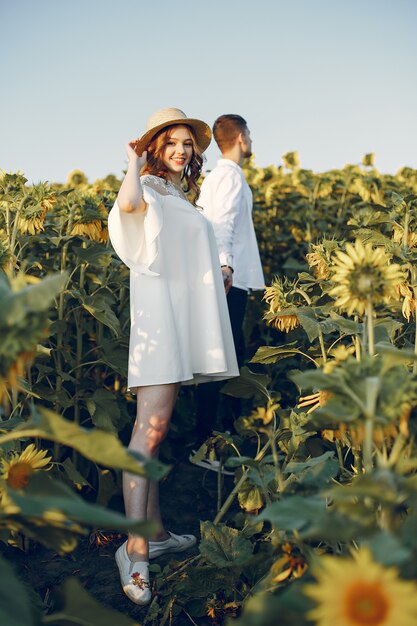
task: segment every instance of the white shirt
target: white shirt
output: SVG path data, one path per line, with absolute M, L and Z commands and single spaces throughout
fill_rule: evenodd
M 253 201 L 251 189 L 247 183 L 241 167 L 232 160 L 221 158 L 214 169 L 207 175 L 202 184 L 198 204 L 203 210 L 203 214 L 212 223 L 219 251 L 220 265 L 230 265 L 234 270 L 233 279 L 233 286 L 238 288 L 245 289 L 263 290 L 265 286 L 264 277 L 252 217 L 252 211 Z

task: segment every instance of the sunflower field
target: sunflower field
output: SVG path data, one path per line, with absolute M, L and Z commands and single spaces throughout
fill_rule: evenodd
M 107 217 L 121 182 L 113 175 L 90 184 L 82 172 L 73 171 L 65 184 L 29 184 L 21 172 L 0 174 L 0 574 L 0 623 L 6 626 L 134 625 L 271 626 L 415 626 L 417 622 L 417 426 L 417 171 L 404 167 L 395 175 L 380 174 L 370 153 L 360 163 L 318 174 L 302 168 L 296 151 L 283 156 L 283 165 L 258 168 L 252 160 L 243 168 L 254 195 L 254 219 L 266 280 L 266 291 L 252 293 L 245 328 L 248 358 L 239 378 L 226 382 L 222 393 L 241 399 L 242 411 L 231 434 L 218 428 L 194 458 L 218 459 L 228 474 L 206 472 L 188 462 L 188 451 L 193 442 L 195 421 L 193 389 L 183 387 L 176 407 L 171 432 L 162 449 L 161 461 L 148 461 L 126 449 L 136 403 L 125 387 L 129 323 L 129 274 L 108 243 Z M 121 498 L 121 473 L 124 469 L 160 481 L 164 511 L 173 530 L 199 533 L 199 545 L 183 558 L 161 557 L 150 564 L 153 600 L 147 608 L 133 605 L 122 593 L 113 555 L 128 529 L 150 536 L 154 525 L 125 519 Z

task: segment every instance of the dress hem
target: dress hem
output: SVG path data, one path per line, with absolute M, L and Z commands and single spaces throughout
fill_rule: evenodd
M 206 373 L 196 373 L 191 377 L 172 380 L 173 379 L 165 380 L 167 379 L 155 381 L 155 379 L 151 382 L 145 382 L 142 380 L 137 384 L 128 384 L 128 391 L 132 391 L 137 388 L 140 387 L 168 384 L 173 384 L 178 383 L 186 385 L 198 384 L 226 380 L 239 377 L 241 373 L 226 373 L 228 372 L 220 373 L 216 374 Z

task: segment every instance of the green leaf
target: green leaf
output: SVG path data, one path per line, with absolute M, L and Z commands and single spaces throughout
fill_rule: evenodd
M 291 496 L 287 496 L 281 500 L 271 503 L 259 514 L 259 519 L 263 520 L 267 520 L 276 525 L 281 529 L 287 531 L 302 530 L 315 521 L 318 517 L 322 517 L 326 509 L 326 502 L 323 497 L 315 496 L 311 497 Z
M 128 340 L 118 336 L 117 341 L 113 339 L 112 341 L 103 342 L 100 347 L 100 356 L 103 362 L 120 374 L 127 377 L 128 349 Z
M 78 471 L 74 465 L 71 459 L 68 457 L 63 461 L 61 465 L 63 466 L 64 470 L 70 481 L 75 485 L 80 488 L 83 486 L 87 486 L 91 487 L 91 485 Z
M 334 452 L 328 451 L 319 456 L 311 458 L 304 462 L 297 462 L 293 461 L 289 463 L 286 467 L 284 471 L 286 473 L 292 473 L 297 475 L 305 471 L 305 470 L 320 464 L 329 459 L 334 459 Z
M 194 599 L 201 598 L 205 598 L 207 604 L 207 598 L 209 594 L 214 594 L 219 591 L 224 593 L 231 592 L 233 587 L 234 579 L 229 570 L 225 568 L 221 568 L 211 565 L 207 566 L 199 563 L 197 567 L 192 568 L 189 572 L 187 576 L 183 577 L 175 586 L 175 591 Z
M 321 329 L 320 324 L 315 317 L 313 312 L 306 309 L 304 309 L 304 312 L 297 312 L 297 316 L 299 320 L 301 325 L 306 333 L 310 342 L 312 342 L 320 335 Z
M 249 362 L 257 363 L 268 364 L 275 363 L 283 359 L 288 358 L 296 354 L 302 354 L 298 348 L 293 348 L 289 346 L 295 345 L 296 341 L 291 344 L 288 344 L 284 346 L 278 347 L 263 346 L 259 348 L 256 353 Z
M 372 474 L 356 476 L 351 484 L 335 486 L 327 491 L 326 495 L 333 499 L 337 503 L 351 502 L 355 499 L 361 500 L 368 499 L 372 499 L 380 505 L 384 504 L 391 507 L 399 506 L 404 504 L 404 494 L 399 491 L 395 479 L 395 475 L 389 470 L 374 470 Z
M 81 427 L 46 408 L 37 407 L 33 409 L 32 418 L 9 433 L 0 436 L 0 445 L 9 441 L 26 438 L 40 438 L 54 441 L 73 448 L 95 463 L 149 477 L 153 480 L 159 480 L 168 473 L 170 469 L 155 459 L 145 459 L 138 454 L 126 449 L 114 434 L 103 431 L 96 428 L 89 430 Z
M 268 375 L 260 374 L 255 374 L 246 367 L 241 367 L 239 378 L 232 379 L 221 389 L 222 393 L 236 397 L 249 399 L 256 396 L 269 399 L 269 394 L 267 387 L 270 382 L 270 378 Z
M 141 626 L 136 620 L 125 615 L 113 609 L 107 608 L 101 605 L 89 594 L 84 589 L 79 581 L 74 578 L 68 578 L 63 585 L 56 593 L 56 599 L 55 606 L 60 603 L 61 607 L 57 612 L 44 616 L 42 623 L 51 626 Z
M 354 421 L 359 418 L 362 414 L 360 407 L 356 404 L 354 404 L 350 398 L 340 397 L 336 397 L 330 399 L 325 406 L 317 408 L 310 416 L 310 424 L 317 428 L 328 428 L 334 426 L 338 426 L 340 422 L 345 423 L 349 423 Z
M 39 312 L 46 311 L 53 299 L 65 286 L 67 279 L 67 273 L 49 275 L 40 282 L 36 284 L 27 286 L 16 292 L 11 292 L 10 288 L 5 290 L 2 284 L 1 299 L 2 305 L 0 308 L 0 323 L 10 326 L 13 326 L 22 321 L 29 312 Z
M 117 433 L 121 414 L 119 406 L 116 397 L 111 391 L 104 389 L 96 389 L 92 395 L 88 399 L 86 403 L 94 425 L 106 431 L 110 432 Z
M 112 496 L 118 492 L 120 488 L 115 480 L 114 473 L 108 469 L 99 469 L 98 474 L 99 483 L 97 496 L 96 499 L 96 503 L 106 507 Z
M 417 360 L 417 355 L 411 350 L 403 349 L 401 350 L 396 348 L 388 342 L 381 342 L 375 345 L 376 352 L 381 355 L 382 361 L 381 375 L 384 375 L 393 368 L 413 362 Z
M 372 538 L 369 543 L 372 553 L 376 560 L 386 566 L 396 565 L 400 565 L 406 562 L 411 557 L 411 549 L 401 543 L 401 541 L 395 536 L 385 531 L 381 531 Z
M 11 431 L 17 427 L 25 423 L 25 420 L 20 416 L 16 416 L 5 420 L 0 420 L 0 432 L 5 431 Z
M 24 491 L 19 491 L 8 488 L 8 497 L 19 507 L 19 516 L 31 520 L 36 519 L 38 525 L 62 527 L 66 527 L 69 520 L 83 526 L 123 531 L 130 529 L 141 535 L 148 536 L 155 530 L 155 523 L 129 519 L 117 512 L 85 501 L 68 486 L 61 481 L 55 480 L 44 471 L 38 471 L 32 475 L 27 486 Z
M 2 582 L 0 586 L 0 624 L 7 626 L 35 626 L 34 617 L 32 611 L 30 599 L 22 582 L 18 579 L 12 566 L 4 559 L 0 557 L 0 578 Z
M 290 584 L 287 591 L 278 595 L 275 595 L 269 592 L 258 592 L 253 595 L 249 594 L 245 600 L 242 614 L 236 623 L 238 626 L 311 626 L 312 623 L 306 619 L 305 615 L 308 609 L 312 608 L 313 603 L 305 596 L 300 591 L 300 585 L 294 584 Z M 297 602 L 293 601 L 292 605 L 285 599 L 289 592 L 297 594 Z
M 389 318 L 382 318 L 375 320 L 375 342 L 378 343 L 381 341 L 385 340 L 390 343 L 394 342 L 396 336 L 398 332 L 403 328 L 404 324 L 392 318 L 388 317 Z M 382 335 L 385 331 L 385 337 Z
M 253 549 L 251 542 L 247 539 L 236 529 L 230 528 L 224 524 L 215 525 L 209 521 L 203 521 L 200 526 L 201 532 L 200 553 L 206 558 L 208 562 L 219 567 L 239 567 L 245 564 L 251 558 Z
M 112 259 L 112 252 L 106 249 L 102 244 L 96 243 L 92 243 L 85 248 L 79 247 L 74 247 L 74 251 L 77 255 L 77 256 L 81 261 L 86 262 L 96 267 L 107 267 L 111 263 Z
M 120 333 L 120 326 L 119 321 L 106 299 L 102 295 L 98 294 L 93 296 L 87 296 L 82 298 L 82 306 L 94 317 L 112 330 L 112 331 L 117 337 Z
M 344 333 L 352 335 L 356 335 L 360 333 L 362 329 L 362 324 L 343 317 L 331 310 L 330 313 L 330 317 L 333 323 L 338 329 Z
M 238 493 L 238 500 L 241 508 L 248 512 L 258 510 L 262 508 L 265 502 L 265 498 L 262 490 L 259 486 L 252 484 L 248 481 L 246 481 L 241 487 Z

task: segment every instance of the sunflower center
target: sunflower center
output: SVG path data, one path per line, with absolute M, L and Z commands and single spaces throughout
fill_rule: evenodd
M 361 581 L 351 585 L 345 596 L 345 603 L 346 613 L 350 621 L 348 622 L 353 626 L 383 626 L 390 607 L 389 601 L 387 595 L 379 582 L 367 582 Z
M 30 476 L 34 473 L 34 469 L 31 465 L 27 463 L 23 463 L 19 462 L 9 468 L 8 475 L 6 481 L 9 486 L 15 489 L 20 489 L 25 488 L 28 484 Z
M 351 273 L 350 280 L 351 291 L 359 297 L 365 297 L 370 294 L 375 290 L 375 286 L 380 282 L 378 274 L 375 270 L 375 268 L 367 267 L 359 267 Z

